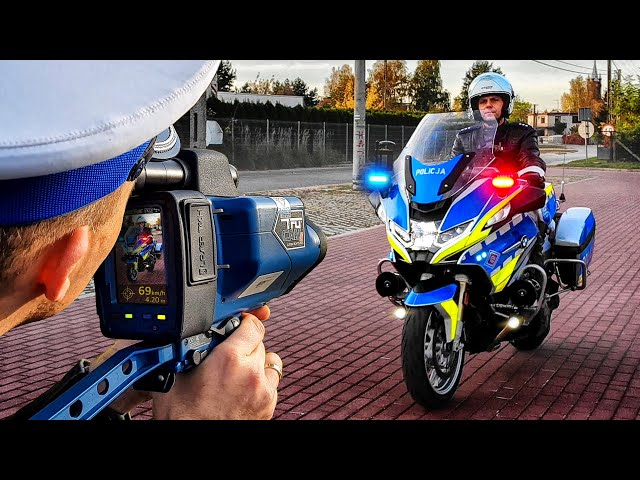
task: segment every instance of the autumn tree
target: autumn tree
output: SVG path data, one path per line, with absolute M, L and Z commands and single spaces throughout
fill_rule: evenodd
M 402 105 L 409 92 L 410 86 L 410 77 L 405 60 L 380 60 L 375 62 L 369 72 L 367 97 L 369 108 L 379 110 L 398 110 L 403 109 Z
M 454 106 L 459 106 L 459 110 L 455 111 L 463 111 L 467 109 L 469 105 L 468 89 L 472 81 L 479 75 L 483 73 L 492 72 L 503 74 L 503 73 L 499 67 L 494 68 L 492 63 L 484 60 L 479 60 L 474 62 L 470 69 L 466 72 L 461 90 L 460 95 L 454 99 Z
M 324 107 L 349 109 L 354 107 L 355 75 L 350 65 L 345 64 L 338 68 L 332 67 L 330 77 L 326 80 L 324 88 L 324 97 L 321 103 Z
M 410 94 L 413 99 L 413 106 L 416 110 L 428 112 L 445 112 L 450 110 L 450 97 L 449 92 L 443 89 L 440 71 L 441 64 L 439 60 L 419 60 L 410 82 Z
M 564 112 L 578 112 L 580 108 L 591 108 L 593 118 L 596 119 L 604 110 L 605 106 L 604 101 L 593 98 L 587 87 L 587 81 L 581 75 L 569 81 L 569 92 L 561 94 L 561 107 Z
M 273 92 L 273 86 L 276 81 L 273 77 L 270 79 L 261 79 L 259 72 L 254 81 L 245 82 L 241 88 L 240 93 L 251 93 L 264 95 L 269 94 Z
M 220 64 L 216 74 L 217 80 L 217 87 L 218 91 L 226 92 L 230 92 L 233 85 L 234 80 L 237 78 L 236 74 L 236 70 L 232 68 L 232 64 L 227 60 L 222 60 Z
M 259 74 L 255 81 L 245 83 L 241 88 L 240 93 L 251 93 L 265 95 L 280 95 L 303 96 L 304 106 L 308 107 L 312 107 L 317 105 L 319 101 L 318 97 L 317 88 L 312 89 L 299 77 L 292 81 L 287 78 L 281 81 L 274 78 L 268 79 L 260 79 Z

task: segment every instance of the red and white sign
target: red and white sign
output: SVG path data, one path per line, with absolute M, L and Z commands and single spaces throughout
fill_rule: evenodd
M 613 125 L 609 124 L 604 124 L 601 129 L 604 136 L 610 136 L 615 132 L 615 128 Z

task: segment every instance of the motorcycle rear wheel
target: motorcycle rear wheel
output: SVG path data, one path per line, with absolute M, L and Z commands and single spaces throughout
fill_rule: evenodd
M 444 321 L 435 308 L 431 307 L 422 307 L 418 308 L 409 308 L 406 316 L 402 334 L 401 355 L 404 380 L 408 390 L 414 400 L 427 409 L 435 409 L 441 407 L 449 401 L 457 389 L 461 378 L 464 364 L 464 349 L 453 351 L 451 341 L 447 344 Z

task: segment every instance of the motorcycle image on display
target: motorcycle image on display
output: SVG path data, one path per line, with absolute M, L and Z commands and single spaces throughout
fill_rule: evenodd
M 505 341 L 519 350 L 532 350 L 540 346 L 549 333 L 552 313 L 559 305 L 561 293 L 585 289 L 595 242 L 595 218 L 590 208 L 575 207 L 559 212 L 564 195 L 557 197 L 553 185 L 547 181 L 543 189 L 532 186 L 512 172 L 495 169 L 494 140 L 497 125 L 472 119 L 465 113 L 426 114 L 397 158 L 392 141 L 378 142 L 374 161 L 365 165 L 362 177 L 369 201 L 384 224 L 391 249 L 389 255 L 379 261 L 375 288 L 382 297 L 387 297 L 397 308 L 396 315 L 404 321 L 401 343 L 402 370 L 406 387 L 414 400 L 427 409 L 442 407 L 454 395 L 462 377 L 465 355 L 496 350 Z M 454 156 L 450 151 L 460 131 L 474 139 L 466 153 Z
M 143 232 L 135 236 L 135 240 L 133 244 L 127 242 L 127 238 L 125 236 L 124 245 L 124 254 L 121 259 L 126 265 L 126 273 L 127 277 L 131 282 L 135 282 L 138 278 L 139 273 L 146 270 L 150 272 L 154 270 L 157 261 L 161 255 L 161 245 L 156 241 L 151 233 L 150 228 L 145 228 Z

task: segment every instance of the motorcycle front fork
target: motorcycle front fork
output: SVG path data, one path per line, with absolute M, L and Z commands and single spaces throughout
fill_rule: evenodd
M 458 351 L 464 349 L 464 344 L 461 340 L 463 328 L 463 317 L 465 301 L 465 296 L 467 287 L 471 282 L 470 278 L 466 275 L 462 274 L 457 274 L 454 278 L 460 285 L 460 290 L 458 302 L 458 318 L 456 324 L 456 329 L 453 340 L 453 350 Z

